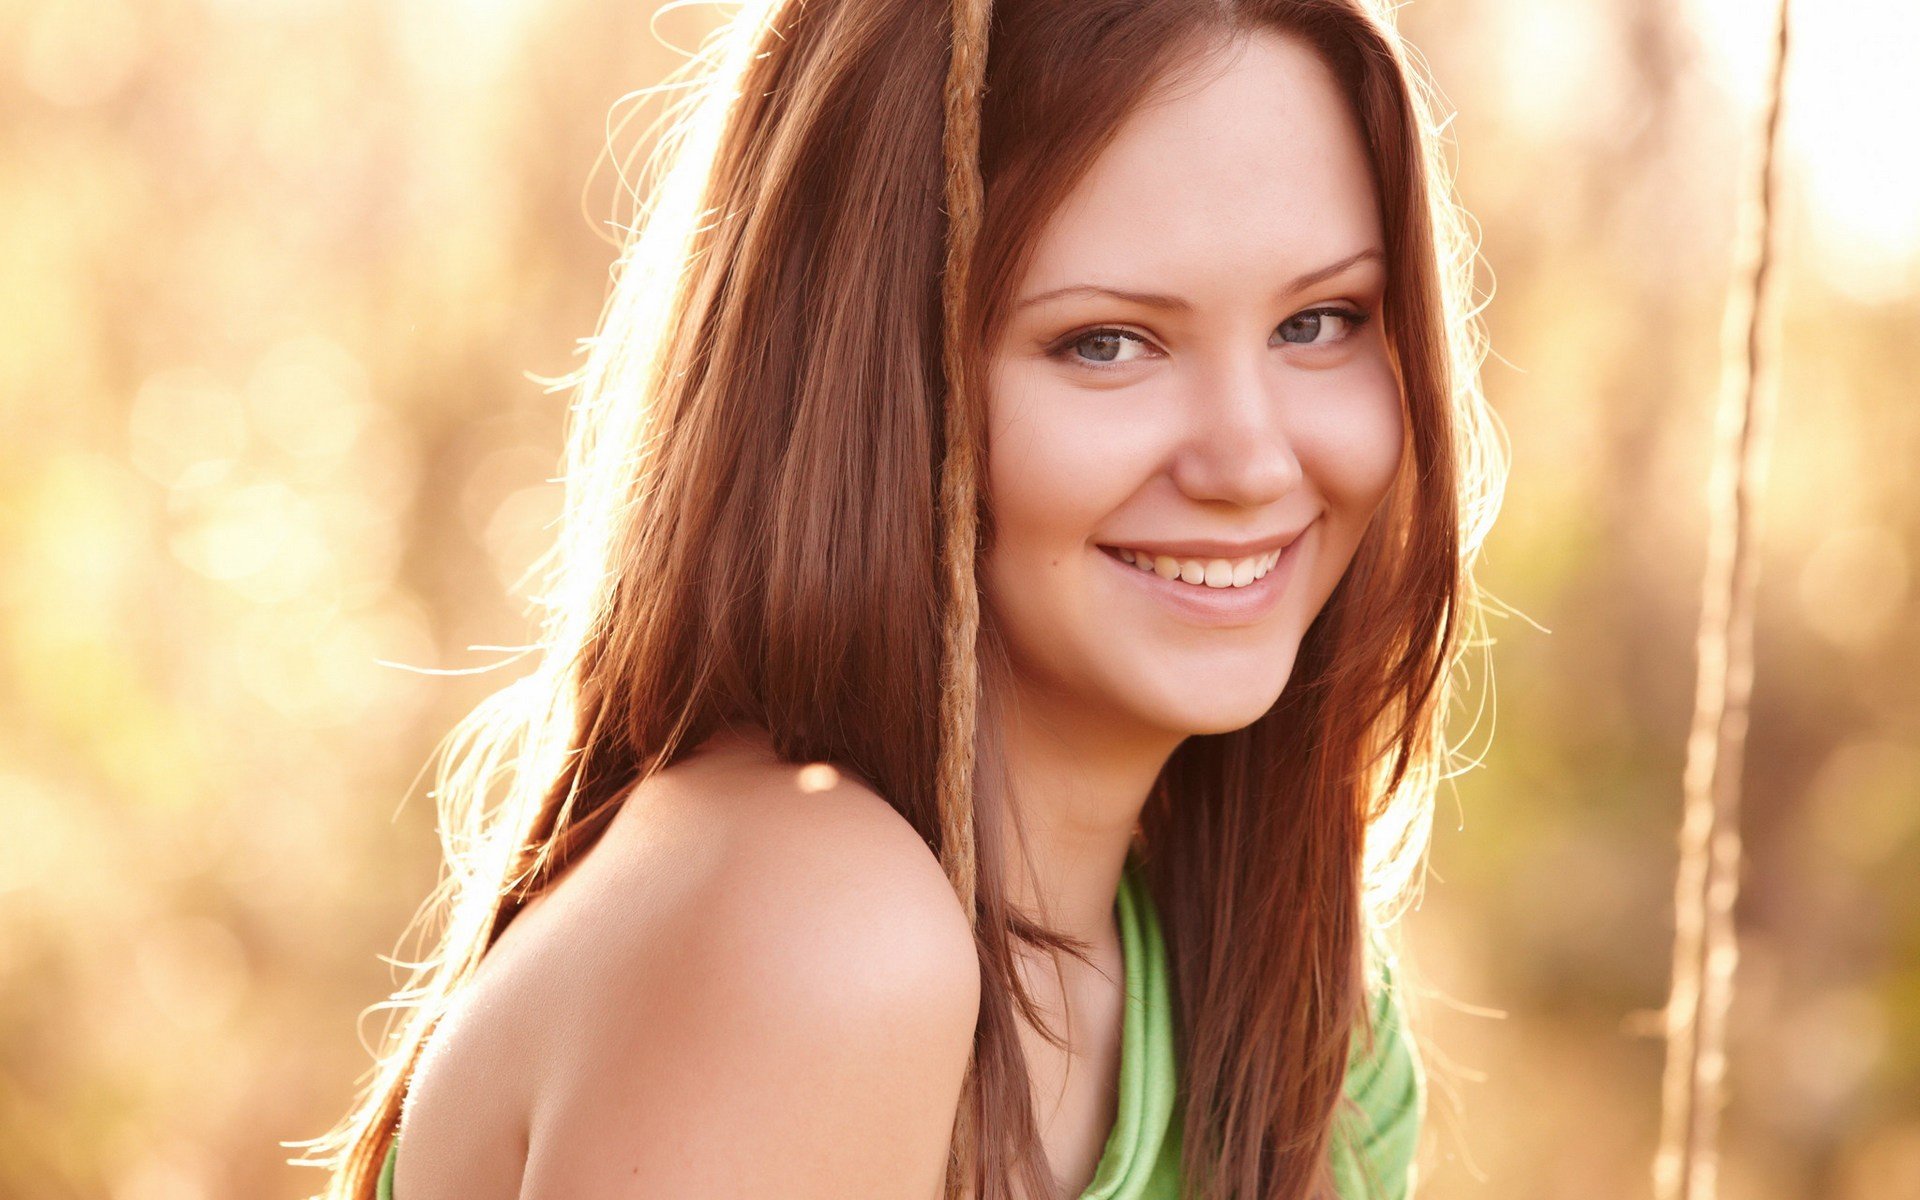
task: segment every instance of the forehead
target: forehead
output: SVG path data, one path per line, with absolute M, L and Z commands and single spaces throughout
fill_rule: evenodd
M 1178 283 L 1192 294 L 1219 287 L 1266 285 L 1382 240 L 1372 173 L 1357 123 L 1336 80 L 1317 52 L 1296 37 L 1263 31 L 1252 34 L 1195 77 L 1148 99 L 1132 113 L 1040 232 L 1026 276 L 1027 293 L 1098 277 L 1103 281 Z

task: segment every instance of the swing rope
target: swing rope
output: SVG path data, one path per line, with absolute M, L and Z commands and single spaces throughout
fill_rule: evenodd
M 1741 773 L 1753 679 L 1752 643 L 1759 542 L 1759 500 L 1768 465 L 1777 370 L 1769 335 L 1778 292 L 1774 274 L 1780 119 L 1788 46 L 1788 0 L 1778 0 L 1764 120 L 1735 243 L 1736 262 L 1726 299 L 1714 459 L 1709 484 L 1709 541 L 1697 646 L 1696 696 L 1683 779 L 1684 811 L 1675 899 L 1676 928 L 1670 993 L 1665 1013 L 1666 1056 L 1660 1141 L 1653 1171 L 1655 1200 L 1713 1200 L 1717 1187 L 1719 1121 L 1725 1098 L 1727 1018 L 1738 955 L 1733 915 L 1741 856 L 1739 824 Z

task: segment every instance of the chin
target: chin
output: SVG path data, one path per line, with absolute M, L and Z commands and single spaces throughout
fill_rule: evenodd
M 1163 686 L 1150 695 L 1137 694 L 1129 698 L 1129 706 L 1154 725 L 1185 737 L 1233 732 L 1253 724 L 1270 711 L 1283 692 L 1291 672 L 1291 654 L 1279 679 L 1237 681 L 1233 686 L 1206 686 L 1198 681 L 1182 681 L 1174 687 Z
M 1255 723 L 1272 708 L 1272 700 L 1264 704 L 1229 708 L 1216 705 L 1205 711 L 1198 711 L 1185 715 L 1177 729 L 1187 736 L 1201 736 L 1234 732 Z

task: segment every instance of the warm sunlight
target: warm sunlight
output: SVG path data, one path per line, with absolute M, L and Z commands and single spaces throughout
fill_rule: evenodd
M 297 1200 L 321 1185 L 281 1143 L 315 1134 L 342 1111 L 397 977 L 388 964 L 440 862 L 428 757 L 453 720 L 523 672 L 548 611 L 577 613 L 618 573 L 616 513 L 633 461 L 561 462 L 569 402 L 599 325 L 618 240 L 643 204 L 705 220 L 701 170 L 645 175 L 654 122 L 699 78 L 699 54 L 748 54 L 748 43 L 703 42 L 716 18 L 776 0 L 0 0 L 0 788 L 0 1196 L 150 1200 Z M 1761 102 L 1773 6 L 1745 0 L 1379 0 L 1426 61 L 1477 247 L 1490 351 L 1481 381 L 1512 442 L 1513 472 L 1485 565 L 1493 678 L 1463 681 L 1455 731 L 1479 763 L 1441 785 L 1423 902 L 1408 918 L 1434 1079 L 1419 1200 L 1645 1196 L 1659 1103 L 1659 1010 L 1674 931 L 1675 828 L 1703 580 L 1705 501 L 1734 218 Z M 1778 430 L 1761 515 L 1754 701 L 1743 774 L 1740 986 L 1731 1013 L 1722 1172 L 1727 1200 L 1871 1200 L 1920 1194 L 1920 475 L 1920 0 L 1794 0 L 1781 219 Z M 642 279 L 617 330 L 658 325 L 686 247 L 662 239 L 629 251 Z M 828 800 L 853 774 L 819 761 L 793 777 L 808 800 Z M 639 402 L 603 406 L 614 445 L 643 428 Z M 538 571 L 572 499 L 564 579 Z M 684 131 L 689 163 L 725 144 L 718 123 Z M 741 327 L 738 347 L 777 345 L 788 329 Z M 605 340 L 639 363 L 653 346 L 629 333 Z
M 1865 303 L 1889 302 L 1911 291 L 1920 275 L 1920 104 L 1920 69 L 1916 69 L 1915 47 L 1920 46 L 1920 7 L 1905 0 L 1800 0 L 1793 8 L 1794 59 L 1786 99 L 1788 168 L 1792 193 L 1804 203 L 1803 230 L 1812 243 L 1809 257 L 1833 287 Z M 1761 87 L 1767 29 L 1756 6 L 1743 0 L 1690 0 L 1700 46 L 1728 92 L 1751 110 Z

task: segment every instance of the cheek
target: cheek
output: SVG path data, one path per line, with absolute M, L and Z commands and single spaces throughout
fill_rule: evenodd
M 1087 414 L 1076 409 L 1074 398 L 1048 395 L 1020 379 L 1017 370 L 996 375 L 989 402 L 986 483 L 996 531 L 996 545 L 1030 568 L 1079 548 L 1100 520 L 1125 497 L 1124 469 L 1106 439 L 1089 431 Z
M 1304 468 L 1343 524 L 1356 521 L 1363 526 L 1390 487 L 1401 459 L 1404 431 L 1402 402 L 1393 369 L 1384 359 L 1369 364 L 1339 381 L 1337 399 L 1313 406 L 1295 424 L 1296 447 Z

